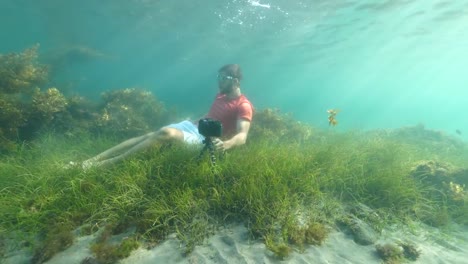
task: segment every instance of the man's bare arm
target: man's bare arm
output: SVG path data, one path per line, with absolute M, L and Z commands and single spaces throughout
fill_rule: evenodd
M 231 139 L 224 141 L 218 140 L 214 143 L 217 149 L 226 150 L 236 146 L 239 146 L 245 144 L 248 134 L 250 127 L 251 122 L 245 119 L 240 118 L 242 119 L 238 119 L 237 124 L 237 134 L 232 137 Z

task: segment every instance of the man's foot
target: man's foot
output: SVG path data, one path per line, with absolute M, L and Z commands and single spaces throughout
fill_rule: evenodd
M 79 163 L 72 161 L 69 162 L 69 163 L 62 166 L 63 169 L 70 169 L 75 168 L 79 166 Z
M 94 162 L 89 160 L 84 161 L 81 165 L 81 166 L 84 171 L 86 171 L 92 168 L 93 167 L 97 166 L 98 165 Z
M 63 169 L 67 169 L 80 168 L 84 171 L 86 171 L 98 165 L 97 163 L 89 160 L 85 161 L 80 163 L 81 162 L 77 162 L 71 161 L 69 163 L 63 166 Z

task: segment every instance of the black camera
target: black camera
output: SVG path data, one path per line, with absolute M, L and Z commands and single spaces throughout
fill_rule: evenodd
M 199 133 L 205 137 L 221 137 L 222 133 L 222 124 L 220 121 L 209 118 L 202 118 L 204 119 L 200 119 L 198 125 L 198 129 Z

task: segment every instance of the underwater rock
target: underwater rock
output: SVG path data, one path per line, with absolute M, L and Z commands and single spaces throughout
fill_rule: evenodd
M 69 85 L 73 85 L 73 83 L 83 81 L 87 79 L 83 72 L 77 72 L 75 67 L 92 66 L 92 64 L 113 61 L 119 58 L 115 56 L 107 54 L 102 51 L 90 46 L 74 44 L 62 46 L 51 47 L 41 55 L 41 60 L 49 66 L 49 71 L 52 77 L 52 78 L 57 77 L 60 79 L 65 75 L 71 75 L 66 79 L 69 81 Z M 71 76 L 73 80 L 70 79 Z
M 30 114 L 27 110 L 30 106 L 28 100 L 36 87 L 46 82 L 48 78 L 48 67 L 37 62 L 39 44 L 35 46 L 19 53 L 0 54 L 0 147 L 0 152 L 13 152 L 16 148 L 16 142 L 23 139 L 19 135 L 22 128 L 27 124 Z
M 63 47 L 55 48 L 51 51 L 45 54 L 43 59 L 54 67 L 54 69 L 78 63 L 87 63 L 94 62 L 98 60 L 107 59 L 113 59 L 114 57 L 108 55 L 92 47 L 81 45 L 72 45 Z
M 24 125 L 26 121 L 26 117 L 23 108 L 23 104 L 16 98 L 12 97 L 8 95 L 4 95 L 0 94 L 0 150 L 1 151 L 6 148 L 7 142 L 12 142 L 17 138 L 18 128 Z
M 446 135 L 441 131 L 428 129 L 421 123 L 414 126 L 403 127 L 395 130 L 390 134 L 395 137 L 409 139 L 413 139 L 418 141 L 435 142 L 442 142 L 446 141 L 447 142 L 454 143 L 453 139 Z
M 380 229 L 382 228 L 375 228 L 377 227 L 381 227 L 384 222 L 383 220 L 377 212 L 373 209 L 364 204 L 360 203 L 358 203 L 354 205 L 349 209 L 348 209 L 351 213 L 352 214 L 358 218 L 363 220 L 373 226 L 375 230 Z
M 20 53 L 16 53 L 0 54 L 0 92 L 7 94 L 11 94 L 30 93 L 34 87 L 46 83 L 48 76 L 48 66 L 37 63 L 39 43 L 33 47 L 26 50 Z
M 387 134 L 388 137 L 397 141 L 401 143 L 406 143 L 414 146 L 418 146 L 437 152 L 441 151 L 445 152 L 452 151 L 464 151 L 465 144 L 461 138 L 453 136 L 442 131 L 434 130 L 425 128 L 424 124 L 419 124 L 415 126 L 405 127 L 389 131 Z
M 32 106 L 33 112 L 41 117 L 42 121 L 47 122 L 51 122 L 54 118 L 54 114 L 61 112 L 66 110 L 67 101 L 64 95 L 57 89 L 57 88 L 53 87 L 48 89 L 44 92 L 42 92 L 37 88 L 32 99 Z
M 416 179 L 420 180 L 423 183 L 437 188 L 435 189 L 441 190 L 450 197 L 452 200 L 459 201 L 463 200 L 466 195 L 465 187 L 468 182 L 468 170 L 458 168 L 450 164 L 431 160 L 427 161 L 421 161 L 415 166 L 410 175 Z
M 23 105 L 18 98 L 9 95 L 1 94 L 0 95 L 0 153 L 6 153 L 14 151 L 16 148 L 16 141 L 18 138 L 18 132 L 21 127 L 26 123 L 27 117 Z
M 408 241 L 404 242 L 400 242 L 396 244 L 401 247 L 403 250 L 403 254 L 406 259 L 413 261 L 417 260 L 421 254 L 421 250 L 413 243 Z
M 135 88 L 128 88 L 126 89 L 114 90 L 103 93 L 102 97 L 103 103 L 100 117 L 97 121 L 97 126 L 101 131 L 106 132 L 117 133 L 125 137 L 139 135 L 155 129 L 166 123 L 168 118 L 167 112 L 162 102 L 158 101 L 156 97 L 151 92 Z
M 379 244 L 375 246 L 378 256 L 386 263 L 400 263 L 404 256 L 404 251 L 402 247 L 393 243 L 387 243 L 383 245 Z
M 77 138 L 92 131 L 96 129 L 97 120 L 99 120 L 98 105 L 88 99 L 81 96 L 73 96 L 67 99 L 65 111 L 59 112 L 55 114 L 53 120 L 48 127 L 52 128 L 56 132 L 60 133 L 70 138 Z
M 97 119 L 98 115 L 97 110 L 97 105 L 92 102 L 88 99 L 84 97 L 80 96 L 73 96 L 69 98 L 66 99 L 68 100 L 67 107 L 67 111 L 70 113 L 74 120 L 84 120 L 91 121 Z
M 17 136 L 20 140 L 30 140 L 35 138 L 42 129 L 55 129 L 54 125 L 62 114 L 66 113 L 67 101 L 64 95 L 56 88 L 52 87 L 43 92 L 38 88 L 36 88 L 29 103 L 24 104 L 26 121 L 19 129 Z
M 444 182 L 449 182 L 451 179 L 451 173 L 454 169 L 452 165 L 445 163 L 429 160 L 431 161 L 420 161 L 414 168 L 411 173 L 411 176 L 422 181 L 422 182 L 436 185 L 440 185 Z
M 459 169 L 452 173 L 452 174 L 454 181 L 461 185 L 468 185 L 468 169 Z
M 371 245 L 375 243 L 378 239 L 379 235 L 371 226 L 371 225 L 351 214 L 350 214 L 342 220 L 341 223 L 342 224 L 349 229 L 353 236 L 354 241 L 358 244 L 363 245 Z
M 379 237 L 384 224 L 384 221 L 376 211 L 362 203 L 359 203 L 348 206 L 345 210 L 349 212 L 341 219 L 339 221 L 339 226 L 343 227 L 352 234 L 355 242 L 362 245 L 369 245 L 373 244 L 377 241 Z
M 92 257 L 87 257 L 81 261 L 80 264 L 100 264 L 100 263 L 96 258 Z
M 256 140 L 267 138 L 269 141 L 294 142 L 303 142 L 309 140 L 313 134 L 312 127 L 295 120 L 291 115 L 283 114 L 277 109 L 268 108 L 255 113 L 255 125 L 253 125 L 249 133 L 249 138 Z

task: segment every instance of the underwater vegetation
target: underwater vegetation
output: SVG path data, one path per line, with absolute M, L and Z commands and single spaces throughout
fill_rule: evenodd
M 37 62 L 39 45 L 36 45 L 20 53 L 16 53 L 0 54 L 0 91 L 5 94 L 27 94 L 33 91 L 30 89 L 32 89 L 45 83 L 48 79 L 48 67 Z
M 403 254 L 403 250 L 399 247 L 396 245 L 389 243 L 388 243 L 381 245 L 379 244 L 375 246 L 377 253 L 384 261 L 386 263 L 394 264 L 401 263 L 402 260 L 404 255 Z
M 16 147 L 15 142 L 20 129 L 27 122 L 29 113 L 25 108 L 25 102 L 34 92 L 36 87 L 47 82 L 48 76 L 48 67 L 37 62 L 39 44 L 35 46 L 20 53 L 0 54 L 0 146 L 0 152 L 13 150 Z
M 107 264 L 115 263 L 120 259 L 128 257 L 133 250 L 137 249 L 140 245 L 136 237 L 124 237 L 120 242 L 115 242 L 109 241 L 112 234 L 108 231 L 113 231 L 106 227 L 105 230 L 101 232 L 95 243 L 91 245 L 91 251 L 95 257 L 95 261 L 98 263 Z
M 384 260 L 384 263 L 394 264 L 403 263 L 407 260 L 413 261 L 417 260 L 421 253 L 421 252 L 414 244 L 407 242 L 400 242 L 396 243 L 392 243 L 378 244 L 375 246 L 378 256 Z
M 47 133 L 36 139 L 35 145 L 4 157 L 0 165 L 0 210 L 4 213 L 0 219 L 0 237 L 29 242 L 35 250 L 30 254 L 36 262 L 44 261 L 71 244 L 70 233 L 75 236 L 94 235 L 96 239 L 90 249 L 94 256 L 82 263 L 111 263 L 128 255 L 138 246 L 153 247 L 174 233 L 179 240 L 184 254 L 189 254 L 222 224 L 243 222 L 249 230 L 252 238 L 263 241 L 272 254 L 280 259 L 287 259 L 290 254 L 303 251 L 306 247 L 319 246 L 326 240 L 329 232 L 346 226 L 357 239 L 365 244 L 373 244 L 383 228 L 390 224 L 420 221 L 439 226 L 445 226 L 452 221 L 465 225 L 468 214 L 467 196 L 464 191 L 457 194 L 458 199 L 451 199 L 450 186 L 441 194 L 435 194 L 436 184 L 448 181 L 430 181 L 439 167 L 450 168 L 444 175 L 453 183 L 465 177 L 462 159 L 468 155 L 463 146 L 441 159 L 436 152 L 410 144 L 403 137 L 396 141 L 393 133 L 328 133 L 295 122 L 287 116 L 269 109 L 258 112 L 254 131 L 248 144 L 229 153 L 226 159 L 218 162 L 216 172 L 212 170 L 209 162 L 196 162 L 199 152 L 195 149 L 181 145 L 153 148 L 109 169 L 92 169 L 84 173 L 78 169 L 63 170 L 58 166 L 63 160 L 74 159 L 78 153 L 100 150 L 115 143 L 103 136 L 97 137 L 91 132 L 82 134 L 79 138 Z M 413 258 L 419 252 L 416 247 L 397 245 L 398 251 L 382 246 L 382 256 L 390 261 Z M 286 138 L 288 126 L 297 131 L 304 128 L 300 135 L 308 135 L 299 139 Z M 281 132 L 269 142 L 266 136 L 275 134 L 276 128 Z
M 71 231 L 67 227 L 63 226 L 58 226 L 50 228 L 42 239 L 42 243 L 35 245 L 34 254 L 31 261 L 33 263 L 42 263 L 50 259 L 54 255 L 59 252 L 62 251 L 72 245 L 74 240 L 74 236 Z
M 44 87 L 48 81 L 48 66 L 38 63 L 38 54 L 39 44 L 20 53 L 0 54 L 0 153 L 7 153 L 17 151 L 18 147 L 31 142 L 40 134 L 46 131 L 51 131 L 64 134 L 75 138 L 90 132 L 98 135 L 103 133 L 117 135 L 121 138 L 138 135 L 150 131 L 166 123 L 169 117 L 164 105 L 151 93 L 142 89 L 132 88 L 118 89 L 103 93 L 100 102 L 94 102 L 79 96 L 66 97 L 61 91 L 59 87 Z
M 327 111 L 328 115 L 329 115 L 328 117 L 329 125 L 334 126 L 336 126 L 338 123 L 337 119 L 336 121 L 336 116 L 339 112 L 339 110 L 335 109 L 330 109 L 328 110 Z
M 452 212 L 451 217 L 456 218 L 460 221 L 466 223 L 465 217 L 467 216 L 465 211 L 466 207 L 467 193 L 465 189 L 468 175 L 468 170 L 453 165 L 449 163 L 431 160 L 423 160 L 416 164 L 411 173 L 411 175 L 425 187 L 427 191 L 427 196 L 430 196 L 431 201 L 439 201 L 439 205 L 432 209 L 435 211 L 429 213 L 425 210 L 415 210 L 414 212 L 423 222 L 436 227 L 445 225 L 451 220 L 448 212 L 450 206 Z
M 406 259 L 413 261 L 417 260 L 421 254 L 421 250 L 416 247 L 416 245 L 410 242 L 400 242 L 397 244 L 403 248 L 403 254 Z
M 155 130 L 168 122 L 169 114 L 165 109 L 164 105 L 159 101 L 156 98 L 151 92 L 135 88 L 128 88 L 126 89 L 114 90 L 102 93 L 102 103 L 99 108 L 99 117 L 97 120 L 97 128 L 99 132 L 109 134 L 114 133 L 123 137 L 129 137 L 143 134 L 148 131 Z
M 283 259 L 308 247 L 319 246 L 326 241 L 329 233 L 334 230 L 347 229 L 361 244 L 374 245 L 380 233 L 388 224 L 407 224 L 415 221 L 437 226 L 447 226 L 452 222 L 468 225 L 468 197 L 466 193 L 468 148 L 466 144 L 441 133 L 419 126 L 390 130 L 362 132 L 329 133 L 297 121 L 278 110 L 264 109 L 256 112 L 247 144 L 232 151 L 212 169 L 210 162 L 197 162 L 199 150 L 183 145 L 157 146 L 109 169 L 92 168 L 86 173 L 77 168 L 62 169 L 64 162 L 99 152 L 126 137 L 146 132 L 167 122 L 167 113 L 163 104 L 147 91 L 135 88 L 122 89 L 105 92 L 98 104 L 79 96 L 65 97 L 58 88 L 29 87 L 27 92 L 0 93 L 0 128 L 3 152 L 0 168 L 0 253 L 7 254 L 1 247 L 7 239 L 21 245 L 30 245 L 31 262 L 42 263 L 71 245 L 77 236 L 94 236 L 90 247 L 93 257 L 85 258 L 82 263 L 114 263 L 139 247 L 152 247 L 174 234 L 180 242 L 183 254 L 189 254 L 221 225 L 240 222 L 246 226 L 252 239 L 263 241 L 274 256 Z M 387 262 L 418 258 L 417 245 L 406 244 L 376 245 L 377 253 Z M 18 144 L 21 139 L 31 143 L 26 146 Z
M 11 100 L 4 95 L 0 93 L 0 110 L 2 114 L 0 116 L 0 152 L 10 151 L 16 148 L 15 139 L 18 133 L 18 128 L 22 126 L 25 122 L 24 114 L 20 102 L 15 100 Z
M 267 139 L 270 143 L 275 142 L 301 143 L 301 142 L 309 140 L 313 134 L 313 128 L 307 125 L 293 119 L 292 115 L 281 114 L 278 109 L 265 108 L 255 113 L 255 122 L 252 123 L 250 132 L 249 133 L 249 139 L 256 140 L 260 140 Z
M 98 60 L 107 60 L 115 58 L 102 52 L 92 47 L 81 45 L 71 45 L 58 48 L 56 48 L 52 51 L 48 52 L 44 55 L 44 59 L 47 63 L 51 65 L 51 68 L 56 71 L 62 68 L 78 63 L 83 63 L 92 62 Z

